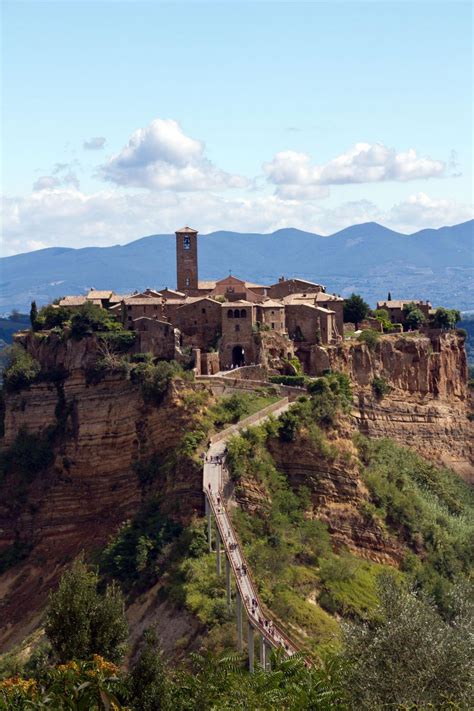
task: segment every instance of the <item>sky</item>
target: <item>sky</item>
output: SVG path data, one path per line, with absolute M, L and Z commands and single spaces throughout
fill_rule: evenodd
M 204 233 L 220 229 L 248 232 L 270 232 L 283 227 L 294 227 L 326 235 L 355 223 L 375 221 L 405 233 L 472 219 L 472 5 L 454 0 L 411 2 L 270 2 L 212 2 L 68 1 L 48 2 L 2 1 L 2 254 L 8 255 L 50 246 L 78 247 L 124 243 L 148 234 L 170 233 L 187 223 Z

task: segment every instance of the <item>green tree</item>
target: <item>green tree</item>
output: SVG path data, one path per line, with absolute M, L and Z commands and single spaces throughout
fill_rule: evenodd
M 372 709 L 391 708 L 444 708 L 458 704 L 457 708 L 468 708 L 472 698 L 471 677 L 472 643 L 472 616 L 467 608 L 467 602 L 456 609 L 453 604 L 452 620 L 447 621 L 440 616 L 431 602 L 399 586 L 391 575 L 383 575 L 379 581 L 380 606 L 372 624 L 343 624 L 344 638 L 345 682 L 348 692 L 352 697 L 352 707 Z
M 38 326 L 38 311 L 37 307 L 36 302 L 34 299 L 31 303 L 30 314 L 30 319 L 31 327 L 33 331 L 37 330 Z
M 169 708 L 169 685 L 161 653 L 158 647 L 155 633 L 149 629 L 145 634 L 145 645 L 129 676 L 129 690 L 133 710 L 138 711 L 158 711 Z
M 121 325 L 106 310 L 95 304 L 88 302 L 79 308 L 74 314 L 71 319 L 71 332 L 73 337 L 79 340 L 85 336 L 94 332 L 103 331 L 117 331 L 122 329 Z
M 344 303 L 343 317 L 345 322 L 354 323 L 357 325 L 366 317 L 369 311 L 369 305 L 364 301 L 360 295 L 353 293 Z
M 391 301 L 392 300 L 392 296 L 390 291 L 389 290 L 387 297 L 387 301 Z
M 6 356 L 6 364 L 3 373 L 3 378 L 6 391 L 14 391 L 22 388 L 27 387 L 35 381 L 40 372 L 40 364 L 24 348 L 17 344 L 14 344 L 3 351 L 3 355 Z
M 459 311 L 454 309 L 448 309 L 441 307 L 437 308 L 433 319 L 433 323 L 435 327 L 445 329 L 451 329 L 455 327 L 457 322 L 461 320 L 461 316 Z
M 113 661 L 120 661 L 124 652 L 124 644 L 127 638 L 128 629 L 124 613 L 124 600 L 120 589 L 116 583 L 107 586 L 104 595 L 97 592 L 98 580 L 98 573 L 85 564 L 81 558 L 73 563 L 71 568 L 63 574 L 57 591 L 50 595 L 46 624 L 46 633 L 51 643 L 54 652 L 60 661 L 65 662 L 73 659 L 88 660 L 96 653 Z
M 404 308 L 405 318 L 405 323 L 411 330 L 415 330 L 425 323 L 426 319 L 423 313 L 419 308 L 414 305 L 409 304 Z

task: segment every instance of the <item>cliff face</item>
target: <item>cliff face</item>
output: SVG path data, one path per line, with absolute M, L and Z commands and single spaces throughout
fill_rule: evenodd
M 31 549 L 27 560 L 3 574 L 0 585 L 2 631 L 0 635 L 0 645 L 12 644 L 35 626 L 49 589 L 61 572 L 61 568 L 82 550 L 89 551 L 100 548 L 122 523 L 137 510 L 142 499 L 142 492 L 134 464 L 138 460 L 146 460 L 154 453 L 165 455 L 175 446 L 182 435 L 189 417 L 179 389 L 175 388 L 160 407 L 150 407 L 143 400 L 139 387 L 116 375 L 110 375 L 96 385 L 87 384 L 83 370 L 71 370 L 67 378 L 56 383 L 41 383 L 8 397 L 5 425 L 5 445 L 11 444 L 22 427 L 31 433 L 40 434 L 57 425 L 59 414 L 63 423 L 62 435 L 54 440 L 52 464 L 25 486 L 17 476 L 9 474 L 1 486 L 0 507 L 0 552 L 16 542 Z M 202 507 L 201 472 L 188 462 L 180 464 L 170 475 L 163 475 L 155 485 L 165 501 L 164 509 L 175 516 L 187 518 Z
M 470 407 L 467 386 L 467 362 L 463 336 L 454 331 L 444 332 L 432 332 L 428 335 L 410 334 L 385 336 L 371 349 L 364 343 L 348 342 L 327 350 L 319 349 L 314 355 L 316 367 L 320 371 L 327 367 L 348 373 L 354 386 L 354 417 L 361 431 L 370 437 L 390 437 L 419 451 L 423 456 L 452 467 L 466 480 L 474 481 L 474 429 L 468 417 Z M 380 399 L 374 395 L 372 384 L 376 377 L 384 379 L 390 388 L 389 392 Z

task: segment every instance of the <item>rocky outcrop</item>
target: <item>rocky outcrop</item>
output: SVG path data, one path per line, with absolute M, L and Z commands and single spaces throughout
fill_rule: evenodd
M 37 435 L 53 430 L 61 423 L 61 433 L 53 439 L 53 463 L 25 486 L 20 476 L 9 474 L 1 486 L 0 507 L 0 552 L 15 543 L 30 550 L 28 558 L 2 576 L 0 618 L 9 622 L 1 627 L 0 644 L 9 646 L 37 623 L 37 612 L 44 604 L 48 591 L 57 579 L 64 565 L 82 550 L 91 551 L 104 545 L 112 533 L 139 508 L 143 493 L 134 465 L 139 460 L 147 461 L 152 454 L 167 455 L 177 444 L 190 418 L 181 390 L 176 385 L 160 407 L 153 407 L 145 403 L 138 386 L 118 375 L 111 374 L 95 385 L 88 384 L 83 370 L 72 370 L 65 379 L 53 383 L 41 382 L 8 397 L 5 424 L 5 445 L 10 444 L 22 428 Z M 188 459 L 178 463 L 172 472 L 162 474 L 154 486 L 163 500 L 163 511 L 185 521 L 202 508 L 202 471 Z
M 348 374 L 353 385 L 354 395 L 354 418 L 363 434 L 374 437 L 390 437 L 405 445 L 411 446 L 426 457 L 454 468 L 464 479 L 472 481 L 474 477 L 474 429 L 469 417 L 470 408 L 467 385 L 467 362 L 463 335 L 456 331 L 431 331 L 426 334 L 411 333 L 382 336 L 372 349 L 360 342 L 346 342 L 332 348 L 316 348 L 313 356 L 316 372 L 321 372 L 328 367 Z M 373 387 L 374 378 L 383 378 L 390 390 L 382 397 L 376 397 Z
M 322 520 L 328 527 L 335 548 L 346 547 L 358 556 L 377 562 L 398 565 L 404 554 L 403 547 L 379 525 L 376 519 L 364 514 L 364 506 L 369 500 L 368 492 L 359 475 L 356 453 L 352 449 L 349 431 L 347 438 L 334 440 L 330 443 L 339 450 L 338 456 L 334 459 L 317 452 L 313 444 L 303 436 L 295 443 L 282 443 L 276 440 L 270 440 L 269 447 L 278 469 L 285 473 L 291 486 L 296 490 L 303 486 L 310 491 L 311 506 L 306 515 Z

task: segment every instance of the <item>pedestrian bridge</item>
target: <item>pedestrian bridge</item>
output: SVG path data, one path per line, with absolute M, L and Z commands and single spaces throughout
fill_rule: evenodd
M 260 664 L 266 670 L 269 665 L 269 651 L 273 648 L 280 648 L 286 656 L 291 656 L 297 652 L 298 648 L 272 619 L 261 603 L 251 570 L 244 556 L 242 547 L 234 529 L 229 515 L 224 483 L 229 478 L 225 460 L 226 442 L 233 435 L 251 425 L 260 424 L 272 415 L 278 416 L 289 408 L 289 399 L 285 397 L 248 418 L 227 428 L 211 438 L 205 457 L 203 469 L 203 489 L 205 497 L 209 552 L 215 550 L 217 571 L 220 576 L 225 565 L 227 604 L 231 610 L 235 601 L 239 652 L 243 650 L 243 625 L 245 616 L 247 625 L 247 643 L 250 672 L 254 670 L 254 636 L 259 634 L 260 642 Z M 235 593 L 233 594 L 232 581 L 234 581 Z

